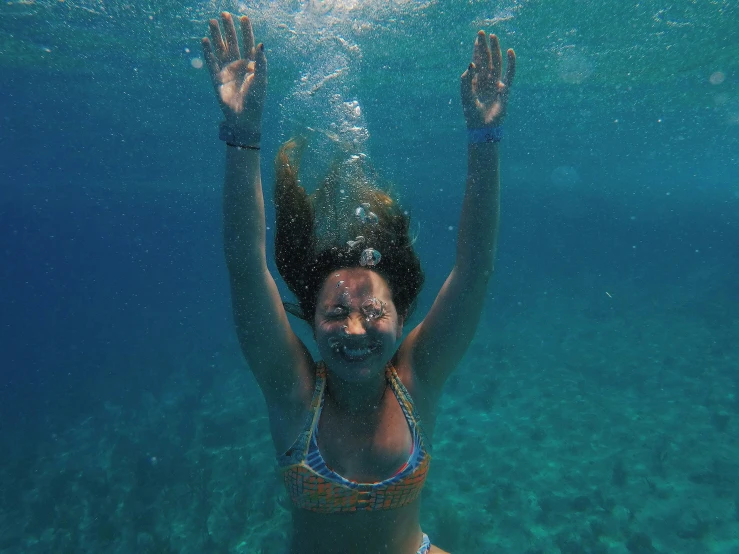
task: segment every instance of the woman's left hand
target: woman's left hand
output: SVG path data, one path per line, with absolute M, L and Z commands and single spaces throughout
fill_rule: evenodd
M 461 96 L 467 127 L 471 129 L 475 128 L 494 127 L 501 124 L 505 116 L 509 91 L 514 79 L 516 58 L 513 50 L 508 48 L 506 72 L 501 82 L 502 64 L 502 55 L 497 35 L 491 34 L 489 45 L 485 32 L 481 30 L 477 35 L 473 50 L 473 59 L 468 68 L 461 76 Z

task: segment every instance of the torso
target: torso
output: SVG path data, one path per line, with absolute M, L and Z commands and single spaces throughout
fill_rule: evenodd
M 347 425 L 346 419 L 335 413 L 330 403 L 325 403 L 319 422 L 318 446 L 325 463 L 344 478 L 358 482 L 376 482 L 390 477 L 408 460 L 412 441 L 411 431 L 396 397 L 391 391 L 386 391 L 375 429 L 361 431 Z M 419 501 L 397 509 L 348 514 L 320 514 L 302 510 L 293 510 L 294 536 L 293 550 L 302 554 L 344 552 L 353 544 L 363 545 L 355 551 L 415 554 L 419 541 Z M 291 446 L 305 425 L 315 384 L 315 373 L 308 379 L 303 379 L 288 406 L 270 408 L 270 419 L 279 412 L 282 422 L 271 421 L 274 441 L 278 452 L 283 453 Z M 400 379 L 412 397 L 428 440 L 432 442 L 437 396 L 426 393 L 413 377 L 412 368 L 400 360 L 393 360 Z

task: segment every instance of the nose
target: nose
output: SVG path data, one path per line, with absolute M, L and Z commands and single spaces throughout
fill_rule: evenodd
M 348 317 L 345 328 L 345 333 L 348 335 L 358 335 L 365 334 L 366 330 L 365 329 L 364 322 L 365 318 L 358 314 L 352 314 Z

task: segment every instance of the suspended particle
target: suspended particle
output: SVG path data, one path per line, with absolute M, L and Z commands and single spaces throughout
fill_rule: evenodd
M 376 266 L 380 262 L 381 258 L 381 254 L 376 250 L 372 248 L 366 248 L 362 253 L 360 257 L 360 263 L 362 267 L 369 266 Z

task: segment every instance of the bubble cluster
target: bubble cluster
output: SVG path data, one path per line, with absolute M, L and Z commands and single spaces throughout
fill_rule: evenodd
M 362 253 L 360 257 L 360 262 L 361 266 L 365 267 L 370 266 L 368 267 L 376 266 L 380 262 L 381 258 L 381 254 L 376 250 L 372 248 L 366 248 Z
M 354 214 L 357 219 L 362 223 L 367 224 L 377 224 L 379 220 L 377 215 L 374 212 L 370 211 L 370 206 L 371 207 L 369 203 L 364 203 L 355 209 Z
M 385 303 L 375 297 L 371 298 L 367 299 L 362 303 L 361 308 L 362 313 L 366 318 L 368 320 L 373 320 L 378 318 L 385 314 Z

